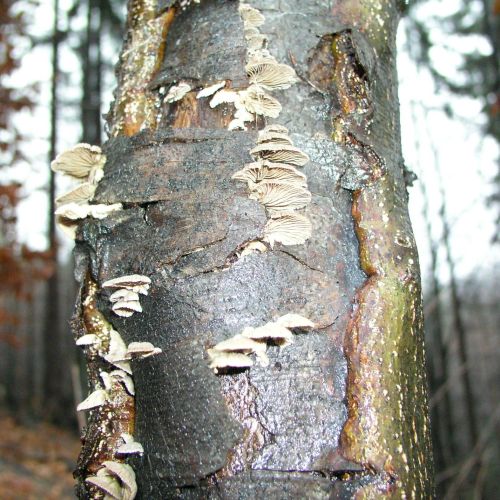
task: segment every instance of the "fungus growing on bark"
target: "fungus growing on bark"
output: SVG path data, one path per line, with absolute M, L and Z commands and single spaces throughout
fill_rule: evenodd
M 118 481 L 110 475 L 101 473 L 100 475 L 98 470 L 97 475 L 93 476 L 88 476 L 85 481 L 95 486 L 106 494 L 104 498 L 116 500 L 122 500 L 122 489 Z
M 222 369 L 231 368 L 250 368 L 254 364 L 251 358 L 245 354 L 234 352 L 225 352 L 215 351 L 211 353 L 208 353 L 211 360 L 209 367 L 213 369 L 216 374 Z
M 264 240 L 269 242 L 272 248 L 276 242 L 286 245 L 293 245 L 302 244 L 310 238 L 312 229 L 311 222 L 305 216 L 295 213 L 282 214 L 279 218 L 270 219 L 267 223 L 264 229 Z
M 94 391 L 76 407 L 77 411 L 83 411 L 98 407 L 103 405 L 108 399 L 108 393 L 102 389 L 98 389 Z
M 279 163 L 274 163 L 263 160 L 261 161 L 248 164 L 241 170 L 233 174 L 232 178 L 243 182 L 247 182 L 248 186 L 251 190 L 255 189 L 255 185 L 264 182 L 273 182 L 300 186 L 305 188 L 307 184 L 306 176 L 302 173 L 298 171 L 295 167 Z
M 51 162 L 51 169 L 55 172 L 60 172 L 80 180 L 88 178 L 93 170 L 101 170 L 107 158 L 103 155 L 100 147 L 84 143 L 80 143 L 72 148 L 61 153 Z
M 149 342 L 133 342 L 129 344 L 127 349 L 125 359 L 132 359 L 133 357 L 144 358 L 163 352 L 160 348 L 155 347 L 154 345 Z
M 220 342 L 212 348 L 207 350 L 210 358 L 213 359 L 221 353 L 226 352 L 239 352 L 245 354 L 255 354 L 259 362 L 262 366 L 268 366 L 269 360 L 266 354 L 267 345 L 264 343 L 256 341 L 238 334 L 224 341 Z
M 103 219 L 111 213 L 122 209 L 121 203 L 117 203 L 112 205 L 101 204 L 91 205 L 87 203 L 82 204 L 71 202 L 73 203 L 66 203 L 55 210 L 55 215 L 73 221 L 83 219 L 89 216 L 98 219 Z
M 278 318 L 275 322 L 280 325 L 290 329 L 298 329 L 307 330 L 315 328 L 316 326 L 312 321 L 305 317 L 295 313 L 288 313 Z
M 101 371 L 99 375 L 102 379 L 105 390 L 109 392 L 112 388 L 113 384 L 115 381 L 123 384 L 125 388 L 130 395 L 135 395 L 135 389 L 133 381 L 131 377 L 127 373 L 122 370 L 114 370 L 110 372 Z
M 76 345 L 81 346 L 93 345 L 99 342 L 99 338 L 94 334 L 85 334 L 77 339 L 76 341 Z
M 240 92 L 242 102 L 248 112 L 257 114 L 274 118 L 278 117 L 282 109 L 281 105 L 278 100 L 266 93 L 262 88 L 257 85 L 252 85 L 245 91 Z
M 224 81 L 204 88 L 200 91 L 198 93 L 196 97 L 196 99 L 198 99 L 208 97 L 212 95 L 216 92 L 223 88 L 226 84 L 226 82 Z
M 245 3 L 240 3 L 239 7 L 239 11 L 240 15 L 244 22 L 244 28 L 246 29 L 253 28 L 257 28 L 263 24 L 266 18 L 256 9 Z
M 249 64 L 246 65 L 246 70 L 251 84 L 257 84 L 269 90 L 286 89 L 298 81 L 298 79 L 294 69 L 287 65 L 274 62 L 264 57 L 259 61 L 251 60 Z
M 241 251 L 239 256 L 242 258 L 253 253 L 262 253 L 266 252 L 268 248 L 265 244 L 260 241 L 256 240 L 258 241 L 252 241 L 246 244 Z
M 55 201 L 57 205 L 61 205 L 73 203 L 80 204 L 85 204 L 93 198 L 96 188 L 96 186 L 88 182 L 83 182 L 75 187 L 69 191 L 57 197 Z
M 136 292 L 123 288 L 113 292 L 109 298 L 110 302 L 115 303 L 115 302 L 124 301 L 139 301 L 139 294 Z
M 107 353 L 102 357 L 107 361 L 112 364 L 129 374 L 132 374 L 129 361 L 125 360 L 127 352 L 127 347 L 120 335 L 116 330 L 110 330 L 109 335 L 109 344 Z
M 264 325 L 256 328 L 252 327 L 247 327 L 242 331 L 241 335 L 254 340 L 271 340 L 282 346 L 290 345 L 293 341 L 293 335 L 290 330 L 283 326 L 273 322 L 269 322 Z
M 110 461 L 104 461 L 103 465 L 107 474 L 115 478 L 119 481 L 121 488 L 121 495 L 117 498 L 124 500 L 131 500 L 135 498 L 137 491 L 136 476 L 131 466 L 125 463 Z
M 250 199 L 254 199 L 260 202 L 267 209 L 272 213 L 299 209 L 304 207 L 311 202 L 311 193 L 303 187 L 286 184 L 282 184 L 271 182 L 256 184 L 254 191 L 249 196 Z
M 291 138 L 285 133 L 272 132 L 266 131 L 261 131 L 258 135 L 257 143 L 266 143 L 270 142 L 271 143 L 284 144 L 293 145 Z
M 119 316 L 126 317 L 130 317 L 136 312 L 142 312 L 142 307 L 140 304 L 139 300 L 120 300 L 112 304 L 114 305 L 112 307 L 113 312 Z
M 215 93 L 211 100 L 209 104 L 212 109 L 223 103 L 233 103 L 240 102 L 241 100 L 239 93 L 235 91 L 223 89 Z
M 127 433 L 122 433 L 121 437 L 124 443 L 116 450 L 116 455 L 124 455 L 137 454 L 142 455 L 144 452 L 142 445 L 138 442 L 134 440 L 133 436 Z
M 180 82 L 179 84 L 171 87 L 168 92 L 164 99 L 166 102 L 171 103 L 181 100 L 191 89 L 191 86 L 185 82 Z
M 103 288 L 109 288 L 124 289 L 148 296 L 148 291 L 151 284 L 151 279 L 146 276 L 135 274 L 127 275 L 105 281 L 102 285 Z
M 294 146 L 286 144 L 266 143 L 260 143 L 249 152 L 256 159 L 266 159 L 275 162 L 289 163 L 298 166 L 304 166 L 309 160 L 309 156 Z

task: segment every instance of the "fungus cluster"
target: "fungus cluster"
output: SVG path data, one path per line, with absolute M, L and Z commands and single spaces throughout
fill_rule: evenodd
M 142 312 L 142 307 L 140 303 L 140 294 L 147 295 L 151 282 L 149 277 L 135 274 L 121 277 L 109 280 L 103 283 L 103 288 L 116 289 L 110 296 L 109 299 L 112 304 L 112 311 L 119 316 L 126 317 L 130 317 L 136 312 Z
M 118 332 L 109 325 L 102 332 L 98 331 L 80 336 L 75 343 L 87 349 L 89 355 L 97 355 L 107 363 L 107 368 L 99 371 L 99 376 L 94 383 L 94 390 L 77 407 L 77 411 L 93 410 L 101 407 L 106 414 L 111 415 L 119 410 L 124 400 L 124 391 L 132 397 L 136 396 L 130 360 L 146 358 L 163 351 L 149 342 L 132 342 L 127 346 Z M 113 460 L 105 461 L 95 475 L 88 476 L 85 480 L 91 488 L 96 488 L 105 498 L 126 499 L 132 500 L 137 492 L 134 472 L 130 466 L 122 462 L 125 457 L 132 454 L 143 454 L 143 446 L 129 434 L 123 433 L 113 439 Z M 139 294 L 147 295 L 151 282 L 148 277 L 140 275 L 129 275 L 104 282 L 103 287 L 117 290 L 110 295 L 118 294 L 121 301 L 126 303 L 116 307 L 115 313 L 134 311 L 138 308 L 129 302 L 138 302 Z M 83 303 L 90 307 L 89 295 Z M 114 307 L 120 300 L 112 301 Z
M 61 153 L 51 162 L 51 167 L 54 172 L 60 172 L 80 183 L 68 192 L 57 197 L 55 201 L 58 207 L 55 212 L 57 222 L 60 228 L 70 237 L 74 238 L 78 220 L 90 217 L 101 219 L 106 217 L 110 213 L 123 208 L 120 203 L 110 205 L 89 203 L 93 197 L 98 183 L 102 178 L 104 174 L 103 168 L 106 161 L 106 157 L 98 146 L 81 143 Z
M 304 165 L 309 159 L 307 155 L 293 145 L 286 128 L 280 125 L 269 125 L 259 133 L 257 146 L 250 151 L 255 161 L 246 165 L 243 169 L 235 173 L 231 178 L 246 183 L 250 192 L 249 198 L 258 201 L 266 209 L 269 219 L 264 229 L 263 239 L 273 247 L 276 242 L 286 245 L 303 244 L 311 235 L 311 224 L 308 218 L 296 211 L 306 207 L 311 202 L 311 194 L 307 188 L 307 177 L 296 168 Z
M 284 347 L 293 343 L 293 330 L 309 330 L 315 327 L 314 323 L 308 319 L 298 314 L 291 313 L 280 317 L 276 321 L 267 323 L 259 327 L 245 327 L 241 333 L 219 343 L 207 350 L 211 368 L 217 373 L 228 368 L 249 368 L 255 364 L 251 355 L 255 355 L 257 362 L 264 367 L 269 365 L 269 359 L 266 353 L 268 342 Z

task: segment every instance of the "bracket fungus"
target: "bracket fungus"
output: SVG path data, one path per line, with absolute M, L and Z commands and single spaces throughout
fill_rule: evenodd
M 86 478 L 87 483 L 94 485 L 105 493 L 110 498 L 118 500 L 133 500 L 137 493 L 137 487 L 135 474 L 131 466 L 120 462 L 108 461 L 104 461 L 103 464 L 104 467 L 98 470 L 96 476 L 90 476 Z
M 124 443 L 118 447 L 116 451 L 116 455 L 124 455 L 137 454 L 142 455 L 144 452 L 143 446 L 138 442 L 134 440 L 133 436 L 127 433 L 122 433 L 121 437 Z
M 187 93 L 191 91 L 191 87 L 188 83 L 184 82 L 180 82 L 179 84 L 171 87 L 168 92 L 164 99 L 166 102 L 171 103 L 181 100 Z
M 246 69 L 250 83 L 259 85 L 268 90 L 288 89 L 292 85 L 296 83 L 298 79 L 294 69 L 288 65 L 277 63 L 264 58 L 246 65 Z
M 105 155 L 102 152 L 100 147 L 84 143 L 81 143 L 59 154 L 51 163 L 51 169 L 55 172 L 59 172 L 79 180 L 87 179 L 91 176 L 96 184 L 102 177 L 102 174 L 96 172 L 103 169 L 106 159 Z
M 239 12 L 242 19 L 244 23 L 244 28 L 247 29 L 253 28 L 257 28 L 263 24 L 266 18 L 256 9 L 245 3 L 240 3 L 239 8 Z
M 156 347 L 149 342 L 133 342 L 129 344 L 126 352 L 125 359 L 140 358 L 146 358 L 153 355 L 158 354 L 162 352 L 161 348 Z
M 274 118 L 278 117 L 282 109 L 282 107 L 278 100 L 266 93 L 263 88 L 257 85 L 252 85 L 245 91 L 240 91 L 241 101 L 248 112 L 260 115 Z
M 282 184 L 273 182 L 265 182 L 267 183 L 258 184 L 248 197 L 250 198 L 259 201 L 266 209 L 272 213 L 299 209 L 304 207 L 311 202 L 311 193 L 303 187 L 286 184 Z
M 312 229 L 311 222 L 303 215 L 295 213 L 286 213 L 277 218 L 270 219 L 267 223 L 264 229 L 264 241 L 268 241 L 272 248 L 276 241 L 284 245 L 295 245 L 305 243 L 311 236 Z
M 93 198 L 97 186 L 88 182 L 83 182 L 75 187 L 69 191 L 55 198 L 56 205 L 63 205 L 72 203 L 81 204 L 85 204 Z
M 204 88 L 197 93 L 196 99 L 204 98 L 207 97 L 211 96 L 218 91 L 224 87 L 225 87 L 226 83 L 227 82 L 223 81 L 209 86 Z
M 249 368 L 253 366 L 253 360 L 248 356 L 244 354 L 235 352 L 214 352 L 208 354 L 211 360 L 209 367 L 213 369 L 215 373 L 218 373 L 220 370 L 230 368 Z
M 108 394 L 106 390 L 102 389 L 98 389 L 93 391 L 90 395 L 77 406 L 77 411 L 83 411 L 92 409 L 103 405 L 108 399 Z
M 298 166 L 302 166 L 309 162 L 309 156 L 300 150 L 300 149 L 288 144 L 272 143 L 267 142 L 265 143 L 260 143 L 249 152 L 256 160 L 260 158 L 269 160 L 275 162 L 289 163 Z
M 151 279 L 146 276 L 135 274 L 127 275 L 105 281 L 102 285 L 103 288 L 109 288 L 124 289 L 132 291 L 140 294 L 147 295 L 149 288 L 151 284 Z

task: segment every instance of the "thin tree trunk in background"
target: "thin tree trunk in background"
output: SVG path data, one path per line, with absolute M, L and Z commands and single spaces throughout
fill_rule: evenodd
M 44 399 L 43 406 L 44 418 L 56 421 L 65 419 L 64 410 L 60 402 L 62 381 L 65 376 L 63 362 L 63 353 L 61 349 L 59 317 L 59 284 L 58 261 L 58 246 L 54 214 L 55 210 L 55 198 L 56 194 L 55 173 L 49 169 L 49 192 L 48 231 L 47 235 L 52 259 L 53 273 L 47 281 L 43 334 L 43 383 Z M 58 83 L 59 79 L 59 45 L 60 41 L 59 28 L 59 0 L 54 0 L 54 15 L 52 45 L 52 68 L 50 114 L 50 136 L 49 161 L 56 156 L 57 146 Z
M 449 382 L 449 375 L 448 361 L 449 354 L 443 331 L 444 319 L 442 306 L 441 287 L 438 274 L 438 244 L 434 242 L 431 217 L 429 209 L 429 196 L 426 188 L 425 179 L 421 178 L 418 183 L 423 200 L 422 209 L 431 259 L 430 273 L 431 287 L 431 292 L 427 298 L 427 302 L 432 305 L 432 310 L 426 315 L 426 324 L 428 328 L 428 339 L 431 346 L 431 352 L 429 357 L 432 363 L 433 378 L 430 385 L 432 395 L 437 391 L 443 390 L 443 396 L 431 406 L 431 419 L 434 447 L 436 451 L 436 470 L 446 470 L 456 462 L 456 450 L 452 408 L 449 389 L 443 389 Z M 421 149 L 419 134 L 414 134 L 415 149 L 418 155 Z M 414 105 L 412 105 L 412 117 L 415 124 L 419 121 Z M 437 163 L 434 168 L 439 168 Z
M 289 88 L 269 91 L 282 107 L 278 119 L 257 118 L 243 130 L 227 130 L 235 111 L 231 103 L 212 109 L 209 98 L 196 98 L 198 90 L 223 81 L 228 89 L 246 90 L 250 83 L 245 65 L 250 54 L 237 1 L 203 0 L 182 10 L 172 1 L 131 0 L 128 7 L 127 33 L 118 71 L 118 88 L 109 118 L 110 138 L 104 148 L 108 160 L 93 201 L 103 204 L 123 203 L 125 208 L 101 220 L 87 218 L 80 226 L 76 241 L 77 273 L 82 281 L 73 325 L 76 335 L 93 334 L 97 340 L 86 351 L 91 392 L 96 390 L 102 404 L 91 411 L 76 474 L 80 498 L 97 498 L 100 492 L 86 480 L 104 467 L 118 468 L 125 460 L 118 451 L 126 432 L 143 444 L 145 456 L 126 459 L 135 472 L 139 499 L 185 498 L 429 498 L 432 494 L 432 460 L 428 425 L 420 283 L 417 254 L 408 216 L 400 145 L 395 64 L 395 37 L 399 14 L 396 0 L 346 1 L 256 0 L 250 4 L 265 16 L 265 22 L 255 12 L 260 32 L 268 37 L 268 50 L 281 63 L 294 66 L 301 80 Z M 250 152 L 262 138 L 258 133 L 269 121 L 287 127 L 294 145 L 311 157 L 303 169 L 313 201 L 300 213 L 312 221 L 312 235 L 303 245 L 265 244 L 269 213 L 250 194 L 247 185 L 231 178 L 253 159 Z M 207 349 L 242 332 L 245 327 L 258 327 L 289 313 L 301 314 L 316 324 L 312 331 L 293 334 L 293 343 L 287 347 L 268 346 L 269 364 L 215 374 L 209 367 Z M 108 361 L 116 330 L 126 344 L 147 340 L 162 350 L 159 354 L 130 362 L 136 393 L 118 381 L 106 387 L 101 373 L 116 370 Z M 143 312 L 124 319 L 113 312 L 104 281 L 133 273 L 151 278 L 149 294 L 140 298 Z M 193 89 L 174 103 L 165 98 L 165 93 L 184 80 Z
M 102 18 L 98 0 L 87 0 L 87 23 L 85 40 L 82 49 L 82 65 L 83 91 L 81 105 L 82 129 L 82 141 L 91 144 L 101 144 L 101 73 L 102 69 L 101 56 L 101 40 Z
M 474 391 L 473 393 L 470 371 L 470 362 L 467 351 L 467 330 L 462 315 L 462 305 L 457 283 L 456 276 L 455 263 L 452 252 L 450 238 L 450 229 L 446 206 L 446 197 L 444 189 L 444 183 L 438 168 L 436 171 L 438 178 L 438 184 L 441 200 L 441 205 L 439 211 L 443 228 L 442 239 L 445 251 L 446 260 L 449 272 L 449 281 L 451 304 L 451 310 L 453 321 L 453 326 L 457 336 L 459 360 L 462 367 L 461 376 L 464 392 L 465 405 L 467 418 L 467 425 L 470 441 L 470 448 L 473 448 L 477 442 L 479 434 L 476 414 L 475 411 Z M 433 145 L 433 152 L 435 160 L 435 164 L 438 165 L 438 153 Z

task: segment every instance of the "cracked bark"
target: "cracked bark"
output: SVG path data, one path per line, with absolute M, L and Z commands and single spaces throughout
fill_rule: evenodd
M 257 0 L 250 3 L 267 18 L 260 31 L 268 36 L 270 52 L 281 62 L 292 64 L 303 79 L 292 88 L 274 93 L 284 108 L 276 122 L 289 128 L 294 143 L 312 158 L 304 169 L 313 198 L 305 213 L 313 224 L 313 236 L 303 245 L 279 247 L 237 258 L 237 249 L 261 236 L 267 219 L 263 209 L 231 175 L 251 160 L 249 153 L 264 122 L 259 118 L 247 131 L 226 131 L 233 107 L 210 109 L 207 99 L 195 100 L 195 90 L 173 105 L 162 101 L 162 88 L 185 79 L 198 88 L 223 80 L 236 89 L 248 86 L 244 68 L 246 49 L 237 1 L 203 0 L 181 12 L 174 3 L 133 0 L 129 6 L 128 32 L 119 70 L 119 87 L 109 120 L 111 136 L 105 147 L 108 160 L 94 200 L 99 203 L 123 202 L 127 208 L 102 220 L 86 220 L 79 227 L 76 250 L 78 276 L 89 276 L 99 289 L 104 280 L 135 272 L 152 278 L 150 293 L 141 303 L 145 312 L 126 319 L 113 315 L 105 292 L 96 291 L 96 306 L 127 343 L 146 340 L 161 348 L 163 354 L 132 363 L 136 391 L 133 435 L 144 446 L 145 456 L 127 459 L 136 472 L 140 498 L 426 498 L 431 496 L 431 484 L 417 262 L 407 215 L 400 148 L 394 66 L 394 39 L 397 21 L 397 2 L 382 0 L 299 1 Z M 294 344 L 284 349 L 269 347 L 270 367 L 253 366 L 249 371 L 214 375 L 206 359 L 206 348 L 241 332 L 245 326 L 259 326 L 291 311 L 308 317 L 319 326 L 314 332 L 296 335 Z M 87 444 L 80 462 L 79 478 L 88 470 Z M 133 47 L 147 39 L 148 52 Z

